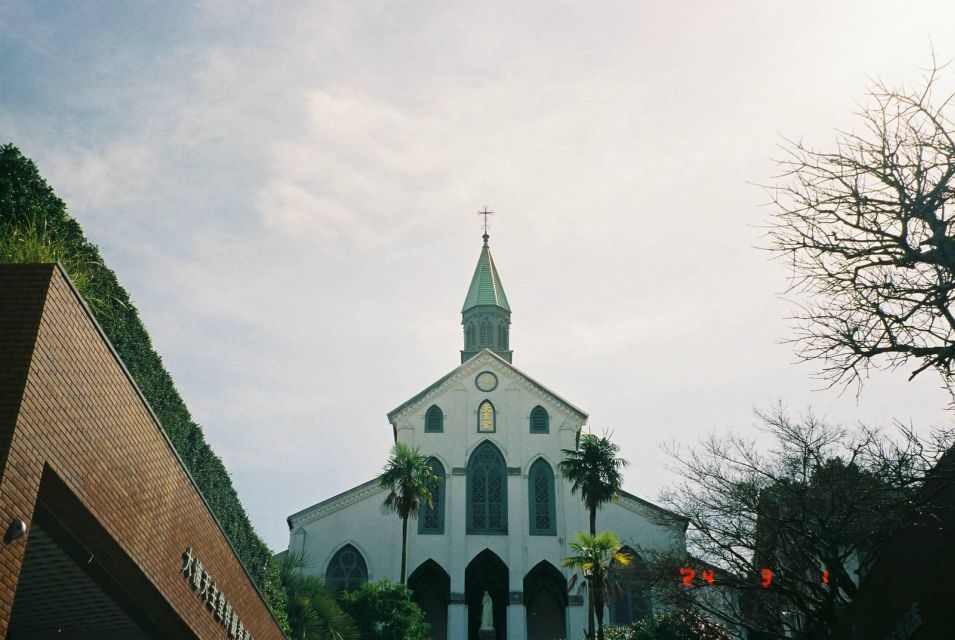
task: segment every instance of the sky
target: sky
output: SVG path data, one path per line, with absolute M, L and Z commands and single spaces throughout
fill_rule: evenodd
M 386 414 L 459 364 L 461 307 L 481 246 L 481 207 L 491 208 L 490 243 L 512 310 L 514 364 L 586 412 L 593 432 L 609 430 L 630 462 L 623 488 L 653 501 L 675 479 L 664 444 L 690 445 L 730 429 L 759 438 L 753 411 L 781 403 L 796 416 L 811 410 L 832 423 L 886 425 L 898 418 L 924 433 L 932 426 L 951 426 L 947 395 L 932 371 L 908 382 L 908 370 L 874 371 L 860 390 L 825 389 L 817 363 L 796 363 L 791 317 L 800 298 L 787 293 L 787 268 L 765 250 L 772 211 L 763 185 L 773 185 L 784 137 L 831 149 L 839 130 L 851 130 L 873 79 L 916 87 L 932 59 L 955 59 L 955 4 L 907 2 L 247 2 L 0 2 L 0 142 L 12 142 L 33 159 L 127 288 L 187 405 L 227 467 L 256 529 L 275 551 L 288 547 L 286 516 L 377 475 L 393 441 Z M 941 78 L 955 85 L 955 68 Z

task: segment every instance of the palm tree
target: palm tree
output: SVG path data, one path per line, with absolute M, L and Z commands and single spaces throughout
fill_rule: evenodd
M 568 587 L 573 586 L 581 573 L 587 582 L 596 613 L 597 623 L 597 640 L 604 640 L 603 616 L 605 603 L 609 599 L 612 586 L 611 571 L 615 566 L 627 566 L 630 562 L 630 556 L 620 552 L 621 544 L 616 535 L 608 531 L 595 535 L 579 531 L 577 535 L 577 542 L 570 542 L 570 547 L 577 554 L 563 558 L 563 566 L 575 569 L 575 573 Z
M 294 640 L 359 640 L 360 635 L 353 620 L 339 605 L 335 596 L 335 590 L 327 584 L 321 576 L 304 573 L 310 563 L 305 553 L 289 551 L 282 555 L 279 565 L 280 584 L 286 596 L 288 621 Z
M 408 518 L 416 518 L 421 504 L 432 506 L 432 498 L 430 489 L 438 480 L 428 463 L 428 459 L 417 449 L 398 441 L 394 446 L 383 472 L 378 479 L 379 486 L 390 491 L 383 504 L 384 511 L 397 513 L 402 521 L 402 540 L 400 584 L 406 585 Z
M 599 437 L 594 434 L 584 434 L 580 439 L 576 450 L 562 449 L 563 460 L 558 464 L 558 468 L 564 478 L 572 483 L 572 493 L 580 492 L 589 514 L 590 535 L 596 535 L 596 511 L 601 505 L 614 499 L 618 496 L 622 483 L 621 469 L 629 465 L 628 461 L 617 456 L 620 447 L 610 441 L 607 436 Z
M 577 449 L 562 449 L 563 460 L 557 465 L 562 477 L 572 483 L 572 493 L 576 494 L 579 490 L 589 514 L 589 529 L 591 537 L 596 535 L 596 512 L 601 505 L 614 499 L 618 496 L 622 483 L 621 469 L 629 464 L 627 460 L 617 457 L 620 448 L 610 441 L 607 435 L 600 437 L 594 434 L 584 434 L 579 440 Z M 592 638 L 594 633 L 594 603 L 591 597 L 588 609 L 588 636 Z

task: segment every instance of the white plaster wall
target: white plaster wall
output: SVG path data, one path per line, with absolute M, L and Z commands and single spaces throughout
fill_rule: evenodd
M 682 525 L 665 526 L 656 521 L 657 515 L 652 507 L 637 504 L 633 505 L 626 497 L 622 497 L 618 503 L 609 503 L 598 510 L 597 519 L 597 531 L 611 530 L 618 536 L 623 544 L 628 545 L 639 553 L 641 549 L 654 550 L 674 549 L 685 552 L 685 541 Z M 589 528 L 589 523 L 585 522 L 583 528 Z
M 413 568 L 431 557 L 451 574 L 451 591 L 463 593 L 465 568 L 472 558 L 485 549 L 493 550 L 509 567 L 510 591 L 523 591 L 523 576 L 539 561 L 547 560 L 559 569 L 566 550 L 566 518 L 579 519 L 578 505 L 572 504 L 568 511 L 565 507 L 566 485 L 558 479 L 555 484 L 558 536 L 530 536 L 527 496 L 529 467 L 537 458 L 543 457 L 557 474 L 556 466 L 561 458 L 561 449 L 574 447 L 576 434 L 583 421 L 579 416 L 551 398 L 535 390 L 509 368 L 486 356 L 478 356 L 479 365 L 441 394 L 427 399 L 397 418 L 398 440 L 419 447 L 425 453 L 440 459 L 447 471 L 445 531 L 444 536 L 418 535 L 416 527 L 409 543 L 409 567 Z M 490 440 L 503 454 L 507 467 L 519 469 L 521 473 L 507 476 L 508 502 L 508 535 L 466 535 L 466 476 L 453 474 L 454 469 L 464 470 L 472 451 L 485 440 Z M 496 431 L 492 433 L 477 432 L 478 406 L 488 398 L 496 410 Z M 424 415 L 433 403 L 442 408 L 445 421 L 443 433 L 424 433 Z M 530 412 L 539 404 L 549 413 L 549 434 L 531 434 L 529 430 Z M 498 378 L 498 387 L 490 392 L 480 391 L 473 380 L 481 371 L 492 371 Z

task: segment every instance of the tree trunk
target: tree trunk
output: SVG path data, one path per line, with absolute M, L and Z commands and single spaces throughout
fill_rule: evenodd
M 408 525 L 408 520 L 407 516 L 402 519 L 402 535 L 401 558 L 400 581 L 401 586 L 406 584 L 407 549 Z
M 594 613 L 595 609 L 594 600 L 595 597 L 592 588 L 591 591 L 588 595 L 588 638 L 594 638 L 595 634 L 595 618 Z M 589 510 L 589 516 L 590 536 L 596 536 L 596 515 L 597 507 L 593 505 Z
M 603 624 L 604 612 L 604 604 L 602 595 L 597 596 L 597 592 L 595 589 L 594 605 L 594 609 L 596 613 L 597 625 L 597 640 L 604 640 L 604 628 Z M 603 577 L 600 575 L 600 582 L 603 583 Z

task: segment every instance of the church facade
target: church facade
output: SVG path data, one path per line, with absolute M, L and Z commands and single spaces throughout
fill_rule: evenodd
M 575 449 L 588 415 L 513 365 L 509 337 L 511 311 L 485 236 L 482 250 L 461 312 L 465 338 L 459 366 L 387 414 L 395 440 L 417 447 L 428 456 L 439 481 L 433 492 L 434 502 L 409 523 L 408 584 L 425 613 L 435 639 L 477 640 L 485 592 L 489 595 L 497 640 L 548 640 L 582 637 L 587 625 L 586 591 L 579 582 L 569 591 L 570 570 L 561 567 L 577 531 L 588 531 L 588 515 L 579 495 L 571 495 L 570 486 L 557 472 L 562 449 Z M 367 580 L 400 579 L 401 520 L 381 508 L 386 493 L 373 479 L 289 516 L 290 550 L 302 551 L 314 562 L 310 570 L 321 573 L 335 586 L 351 588 Z M 598 530 L 614 530 L 637 561 L 646 551 L 684 549 L 686 521 L 624 491 L 619 500 L 601 507 L 597 516 Z M 610 622 L 624 623 L 651 612 L 653 604 L 648 594 L 627 586 L 619 591 L 608 611 Z

